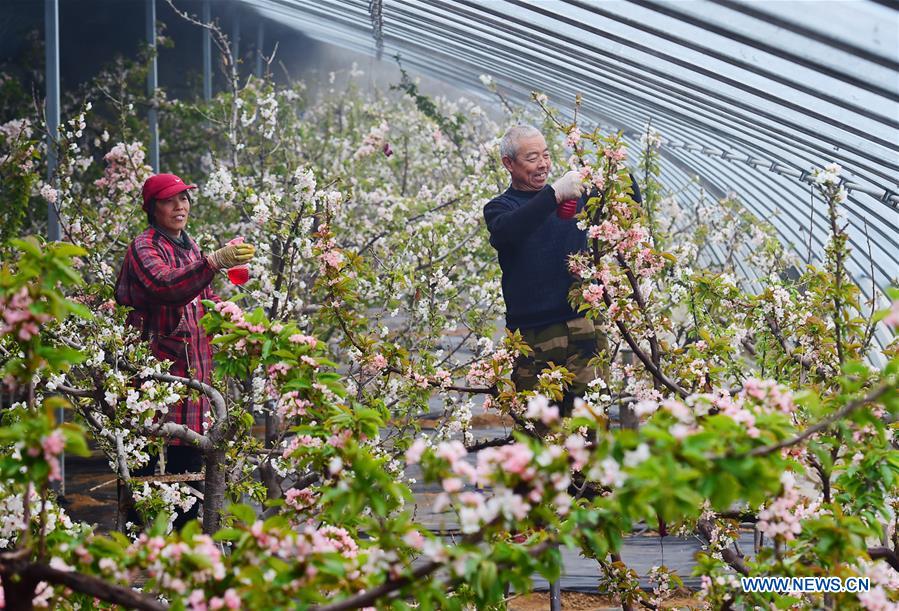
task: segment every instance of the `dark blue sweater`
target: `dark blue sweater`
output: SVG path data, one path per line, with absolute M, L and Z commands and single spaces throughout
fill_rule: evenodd
M 579 316 L 568 304 L 568 292 L 573 280 L 567 268 L 568 255 L 586 249 L 586 232 L 578 229 L 574 220 L 563 220 L 557 217 L 555 193 L 549 185 L 537 192 L 517 190 L 511 187 L 488 203 L 483 210 L 492 245 L 497 251 L 502 274 L 502 287 L 506 310 L 506 325 L 510 330 L 540 327 L 568 320 Z M 583 206 L 582 200 L 577 207 L 579 212 Z
M 575 220 L 561 220 L 556 214 L 556 199 L 552 187 L 548 186 L 537 192 L 516 190 L 510 186 L 506 191 L 489 202 L 484 208 L 484 216 L 490 235 L 490 243 L 497 251 L 502 274 L 502 288 L 506 309 L 506 325 L 510 330 L 535 328 L 569 320 L 581 316 L 568 304 L 568 292 L 575 279 L 567 269 L 568 255 L 587 249 L 586 231 L 579 230 Z M 634 201 L 642 202 L 636 181 L 631 176 Z M 579 201 L 577 211 L 582 211 L 586 196 Z

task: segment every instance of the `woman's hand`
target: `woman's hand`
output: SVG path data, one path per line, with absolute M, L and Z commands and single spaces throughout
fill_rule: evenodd
M 217 270 L 226 269 L 249 262 L 254 257 L 255 249 L 253 245 L 245 243 L 227 245 L 219 249 L 207 256 L 207 260 L 212 268 Z

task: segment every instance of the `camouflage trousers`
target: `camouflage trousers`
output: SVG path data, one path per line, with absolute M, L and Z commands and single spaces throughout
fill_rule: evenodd
M 567 321 L 538 328 L 521 330 L 522 339 L 534 350 L 530 356 L 520 355 L 515 361 L 512 374 L 512 380 L 518 391 L 535 389 L 539 374 L 551 364 L 564 367 L 574 374 L 574 379 L 565 393 L 560 409 L 561 416 L 570 415 L 575 397 L 583 396 L 587 389 L 587 384 L 594 379 L 607 376 L 608 372 L 603 368 L 589 366 L 588 362 L 600 352 L 607 349 L 608 343 L 606 335 L 596 327 L 596 321 L 578 317 Z

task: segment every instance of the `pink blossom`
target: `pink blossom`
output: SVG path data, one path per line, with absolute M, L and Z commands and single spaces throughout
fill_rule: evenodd
M 466 379 L 470 384 L 475 385 L 481 384 L 485 386 L 492 386 L 496 380 L 496 373 L 491 362 L 480 360 L 471 364 L 468 372 L 466 375 Z
M 579 128 L 575 126 L 568 133 L 566 137 L 566 146 L 571 147 L 575 147 L 578 143 L 581 137 L 581 132 Z
M 285 503 L 290 507 L 299 511 L 311 507 L 315 501 L 315 495 L 309 488 L 301 489 L 291 488 L 285 495 Z
M 342 528 L 333 526 L 324 526 L 310 533 L 314 553 L 339 553 L 348 558 L 353 558 L 357 556 L 358 552 L 358 546 L 346 530 Z
M 301 344 L 306 344 L 314 348 L 317 344 L 317 339 L 314 337 L 302 334 L 297 333 L 290 336 L 289 339 L 292 343 Z
M 21 325 L 19 329 L 18 336 L 22 341 L 28 341 L 33 337 L 39 334 L 39 328 L 33 321 L 29 321 Z
M 208 610 L 205 594 L 202 589 L 194 589 L 192 592 L 187 601 L 190 606 L 189 608 L 195 611 L 204 611 Z
M 605 220 L 600 224 L 595 232 L 599 238 L 611 242 L 617 242 L 623 237 L 624 233 L 620 227 L 611 221 Z
M 224 601 L 226 608 L 234 610 L 240 608 L 240 599 L 237 593 L 233 588 L 229 588 L 224 595 Z
M 43 185 L 40 190 L 40 194 L 48 203 L 52 204 L 56 204 L 58 200 L 58 191 L 50 185 Z
M 414 549 L 418 550 L 422 550 L 425 544 L 425 540 L 423 536 L 419 531 L 415 530 L 411 530 L 403 536 L 403 541 L 408 545 Z
M 587 287 L 583 289 L 582 294 L 583 299 L 588 303 L 594 306 L 602 302 L 604 292 L 603 287 L 598 284 L 591 283 Z
M 337 269 L 342 265 L 344 259 L 343 254 L 339 252 L 334 250 L 330 250 L 321 254 L 321 260 L 328 266 Z
M 466 478 L 472 483 L 477 483 L 477 472 L 475 467 L 469 463 L 463 460 L 458 460 L 451 465 L 451 468 L 454 473 L 462 477 Z
M 338 448 L 343 448 L 346 444 L 352 437 L 352 430 L 346 429 L 338 433 L 331 435 L 326 443 L 330 446 Z
M 799 494 L 795 486 L 795 478 L 791 472 L 784 472 L 781 477 L 783 488 L 782 494 L 759 513 L 758 529 L 772 539 L 779 536 L 786 540 L 791 540 L 801 532 L 800 515 L 796 512 L 796 507 L 799 500 Z
M 610 487 L 619 487 L 623 485 L 626 479 L 626 475 L 622 472 L 619 463 L 610 457 L 607 457 L 597 465 L 598 469 L 594 474 L 592 469 L 590 475 L 602 485 Z
M 490 483 L 493 478 L 493 474 L 498 470 L 505 473 L 515 475 L 526 481 L 532 480 L 536 473 L 536 469 L 529 464 L 534 456 L 532 451 L 526 444 L 516 443 L 511 445 L 495 448 L 488 448 L 478 453 L 477 470 L 477 478 L 479 483 L 486 485 Z
M 35 313 L 31 311 L 32 300 L 26 287 L 22 288 L 6 300 L 0 296 L 0 310 L 4 324 L 0 324 L 0 335 L 15 331 L 15 326 L 20 326 L 16 335 L 24 342 L 39 334 L 38 323 L 49 321 L 50 315 L 42 313 Z
M 218 303 L 214 307 L 215 311 L 219 313 L 227 320 L 234 322 L 243 321 L 244 315 L 243 310 L 236 304 L 230 301 L 223 301 Z
M 450 372 L 444 369 L 437 369 L 433 375 L 433 379 L 436 384 L 444 388 L 450 385 L 452 381 L 452 376 Z
M 381 372 L 387 368 L 388 362 L 386 357 L 379 353 L 377 353 L 370 358 L 370 360 L 363 366 L 363 370 L 370 375 L 375 375 Z
M 279 375 L 286 375 L 291 369 L 290 364 L 283 362 L 279 362 L 269 366 L 267 369 L 268 375 L 273 378 Z
M 441 442 L 438 446 L 435 453 L 439 457 L 451 463 L 451 464 L 465 457 L 468 453 L 463 444 L 457 440 Z
M 117 143 L 103 158 L 107 163 L 103 177 L 95 181 L 95 185 L 104 190 L 109 198 L 116 201 L 122 201 L 138 193 L 143 183 L 152 173 L 152 168 L 144 163 L 145 154 L 140 142 L 127 143 Z
M 650 277 L 654 275 L 664 267 L 664 259 L 647 247 L 642 249 L 638 252 L 636 260 L 637 274 L 642 277 Z
M 624 160 L 626 157 L 626 148 L 620 147 L 615 149 L 605 148 L 603 152 L 604 156 L 608 158 L 611 161 L 617 164 Z
M 44 451 L 45 457 L 49 458 L 61 454 L 65 446 L 65 439 L 61 430 L 55 430 L 49 435 L 44 437 L 41 442 Z
M 884 324 L 895 328 L 899 328 L 899 300 L 895 300 L 897 301 L 893 301 L 889 312 L 883 320 Z
M 586 440 L 580 435 L 575 433 L 569 436 L 566 440 L 564 445 L 572 461 L 572 470 L 579 471 L 589 462 L 589 452 L 586 448 Z
M 882 586 L 878 585 L 870 588 L 868 592 L 861 592 L 857 594 L 858 599 L 867 611 L 894 611 L 897 607 L 897 603 L 891 600 Z
M 661 403 L 661 407 L 667 410 L 676 418 L 683 423 L 692 421 L 692 414 L 688 407 L 681 402 L 675 399 L 668 399 Z
M 532 420 L 540 420 L 544 425 L 548 425 L 559 420 L 559 412 L 558 407 L 549 405 L 549 400 L 544 396 L 539 394 L 529 399 L 527 409 L 525 413 L 525 417 Z
M 307 410 L 312 407 L 312 402 L 301 398 L 298 391 L 291 391 L 281 396 L 279 401 L 278 412 L 281 417 L 284 418 L 303 416 L 307 415 Z
M 419 438 L 415 440 L 406 453 L 406 464 L 408 465 L 417 464 L 421 459 L 422 454 L 427 447 L 427 445 L 424 439 Z
M 568 260 L 568 268 L 570 273 L 575 276 L 580 277 L 582 273 L 587 267 L 579 260 L 573 258 Z
M 448 478 L 444 478 L 442 481 L 442 486 L 444 490 L 448 493 L 453 493 L 461 491 L 463 489 L 464 485 L 461 479 L 456 477 L 452 477 Z

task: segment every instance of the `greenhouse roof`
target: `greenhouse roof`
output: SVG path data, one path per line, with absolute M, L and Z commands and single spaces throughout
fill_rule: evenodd
M 864 287 L 873 281 L 880 289 L 897 282 L 899 230 L 899 10 L 888 1 L 838 2 L 699 0 L 693 2 L 564 0 L 453 0 L 244 0 L 265 17 L 284 23 L 322 41 L 379 56 L 400 55 L 403 63 L 462 88 L 485 94 L 480 75 L 490 75 L 509 97 L 525 103 L 533 90 L 544 92 L 561 108 L 571 108 L 576 93 L 583 94 L 582 113 L 605 128 L 620 129 L 634 143 L 649 121 L 664 136 L 667 180 L 682 184 L 692 175 L 714 197 L 733 191 L 760 218 L 772 221 L 782 238 L 802 260 L 820 260 L 830 230 L 823 201 L 811 196 L 809 171 L 833 162 L 841 164 L 849 193 L 846 212 L 853 255 L 849 270 Z

